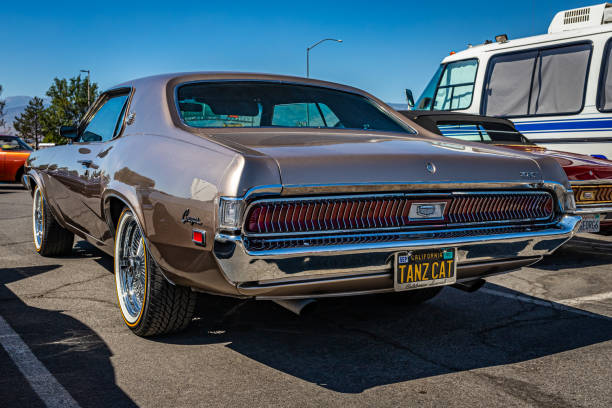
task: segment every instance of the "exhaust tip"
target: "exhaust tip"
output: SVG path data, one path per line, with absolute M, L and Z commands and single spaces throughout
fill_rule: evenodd
M 312 314 L 316 308 L 317 303 L 315 299 L 276 299 L 272 301 L 299 316 L 304 316 Z
M 481 288 L 486 282 L 485 280 L 480 278 L 481 279 L 477 279 L 464 282 L 458 283 L 453 284 L 452 287 L 456 288 L 469 293 L 475 292 Z

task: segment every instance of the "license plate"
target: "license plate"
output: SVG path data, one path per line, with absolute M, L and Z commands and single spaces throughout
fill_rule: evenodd
M 600 217 L 599 213 L 594 215 L 582 215 L 582 222 L 578 232 L 581 233 L 585 232 L 588 233 L 594 233 L 600 231 Z
M 456 282 L 456 250 L 453 248 L 419 250 L 404 252 L 399 252 L 395 254 L 394 265 L 394 289 L 397 291 L 452 284 Z

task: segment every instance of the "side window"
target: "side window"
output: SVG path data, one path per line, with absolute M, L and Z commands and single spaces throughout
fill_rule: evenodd
M 319 108 L 321 109 L 321 113 L 323 116 L 326 126 L 329 127 L 343 128 L 344 127 L 340 121 L 340 120 L 336 115 L 326 104 L 322 103 L 318 103 Z
M 591 44 L 578 44 L 568 46 L 536 50 L 492 57 L 484 89 L 482 114 L 486 115 L 499 116 L 521 116 L 577 113 L 582 110 L 591 50 Z
M 289 104 L 285 104 L 275 105 L 274 107 L 271 126 L 300 127 L 326 127 L 324 115 L 316 103 L 293 103 Z M 328 111 L 334 116 L 332 112 Z
M 488 79 L 484 87 L 483 104 L 484 110 L 483 114 L 493 116 L 511 116 L 526 115 L 528 111 L 528 105 L 534 66 L 538 51 L 530 51 L 519 53 L 492 57 L 489 64 Z
M 537 60 L 533 82 L 529 113 L 531 115 L 537 115 L 567 113 L 576 113 L 582 110 L 591 48 L 589 43 L 559 48 L 542 50 Z
M 609 39 L 606 44 L 602 60 L 602 65 L 600 75 L 600 80 L 598 89 L 597 106 L 598 110 L 603 111 L 612 111 L 612 73 L 610 69 L 612 61 L 612 39 Z
M 475 58 L 469 60 L 453 62 L 446 65 L 435 95 L 434 100 L 433 110 L 447 110 L 466 109 L 471 105 L 478 62 Z
M 119 129 L 120 121 L 123 117 L 128 94 L 112 97 L 107 100 L 92 118 L 81 135 L 81 141 L 86 142 L 102 142 L 110 140 L 115 136 Z

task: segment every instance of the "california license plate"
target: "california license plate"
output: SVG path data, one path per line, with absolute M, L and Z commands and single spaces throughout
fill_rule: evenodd
M 456 250 L 453 248 L 419 250 L 404 252 L 399 252 L 395 254 L 394 265 L 394 289 L 397 291 L 452 284 L 456 282 Z
M 582 222 L 579 229 L 578 233 L 584 233 L 582 232 L 591 233 L 600 232 L 600 218 L 601 218 L 599 214 L 592 215 L 582 215 Z

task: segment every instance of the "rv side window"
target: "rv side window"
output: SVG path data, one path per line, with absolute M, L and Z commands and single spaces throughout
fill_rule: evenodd
M 531 81 L 533 73 L 533 69 L 538 52 L 536 51 L 531 51 L 506 55 L 496 56 L 491 58 L 490 67 L 488 73 L 488 79 L 484 88 L 484 93 L 483 97 L 484 103 L 484 115 L 495 116 L 513 116 L 526 115 L 528 112 L 528 105 Z
M 467 109 L 471 105 L 478 62 L 475 58 L 469 60 L 459 61 L 446 64 L 446 65 L 436 91 L 434 98 L 433 110 L 452 110 Z
M 499 116 L 522 116 L 578 113 L 582 110 L 591 50 L 591 44 L 579 44 L 568 46 L 542 49 L 492 57 L 484 89 L 482 113 L 486 115 Z
M 611 70 L 612 56 L 612 39 L 609 39 L 606 44 L 602 60 L 602 64 L 599 85 L 597 103 L 597 108 L 601 111 L 612 111 L 612 74 Z

